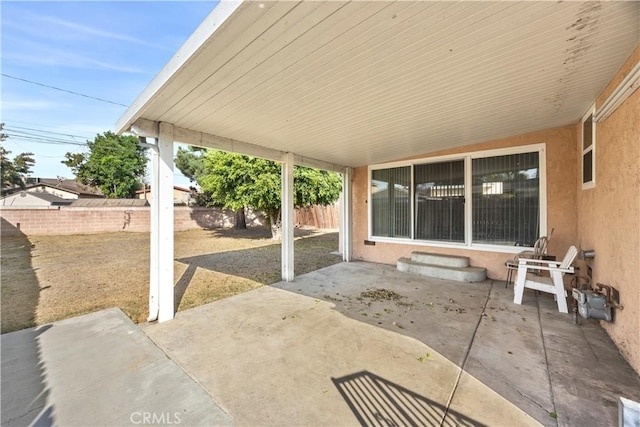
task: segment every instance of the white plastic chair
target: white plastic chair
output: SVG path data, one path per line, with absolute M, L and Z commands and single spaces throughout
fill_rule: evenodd
M 523 258 L 519 259 L 517 276 L 514 289 L 514 303 L 521 304 L 525 287 L 536 290 L 553 294 L 557 301 L 558 310 L 563 313 L 568 313 L 563 277 L 567 273 L 573 273 L 574 269 L 571 265 L 578 254 L 578 250 L 575 246 L 571 246 L 562 261 L 554 261 L 537 259 Z M 548 271 L 551 277 L 545 277 L 530 273 L 530 271 Z

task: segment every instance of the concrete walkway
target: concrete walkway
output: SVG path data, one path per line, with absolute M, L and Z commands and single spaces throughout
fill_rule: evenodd
M 512 288 L 505 289 L 503 281 L 468 284 L 418 277 L 396 271 L 392 266 L 357 262 L 337 265 L 296 278 L 293 283 L 279 283 L 176 314 L 176 319 L 168 323 L 135 325 L 116 308 L 2 336 L 2 425 L 237 425 L 241 426 L 392 425 L 599 426 L 617 424 L 617 396 L 640 401 L 640 381 L 595 321 L 574 325 L 571 316 L 558 313 L 551 297 L 526 293 L 523 306 L 512 305 Z
M 147 336 L 118 309 L 110 309 L 58 322 L 48 325 L 1 335 L 1 426 L 51 426 L 112 426 L 135 425 L 231 425 L 231 417 L 217 406 L 212 398 L 179 367 L 151 342 Z

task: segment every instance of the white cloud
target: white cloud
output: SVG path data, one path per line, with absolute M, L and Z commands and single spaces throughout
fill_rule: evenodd
M 115 32 L 107 31 L 74 22 L 68 21 L 53 17 L 47 16 L 39 16 L 38 19 L 75 31 L 77 34 L 86 36 L 89 35 L 107 39 L 123 41 L 140 45 L 166 50 L 166 46 L 148 42 L 139 38 Z
M 61 67 L 80 69 L 105 70 L 109 70 L 128 73 L 147 73 L 147 71 L 135 66 L 121 65 L 115 62 L 109 62 L 98 60 L 77 51 L 72 51 L 68 49 L 60 49 L 28 41 L 23 40 L 18 44 L 14 45 L 14 48 L 19 47 L 21 49 L 7 50 L 3 52 L 3 61 L 15 64 L 20 64 L 34 66 Z

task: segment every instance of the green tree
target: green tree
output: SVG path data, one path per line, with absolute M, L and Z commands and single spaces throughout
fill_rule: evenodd
M 204 169 L 198 180 L 201 187 L 211 193 L 213 199 L 224 207 L 236 210 L 249 206 L 266 214 L 270 222 L 273 238 L 279 238 L 281 234 L 281 167 L 279 163 L 267 160 L 237 154 L 218 151 L 209 151 L 204 156 Z M 294 172 L 294 188 L 295 198 L 294 203 L 296 207 L 304 207 L 316 204 L 327 205 L 336 201 L 339 197 L 341 190 L 341 179 L 338 174 L 304 167 L 295 167 Z
M 197 182 L 199 177 L 204 172 L 204 160 L 203 155 L 206 151 L 198 147 L 188 146 L 188 148 L 186 149 L 179 147 L 174 161 L 175 165 L 182 173 L 186 177 L 192 182 Z
M 21 153 L 16 156 L 12 160 L 8 157 L 11 152 L 0 146 L 1 170 L 1 183 L 0 187 L 4 193 L 5 188 L 16 186 L 25 187 L 25 182 L 26 176 L 30 173 L 35 161 L 31 152 Z
M 93 142 L 87 142 L 89 153 L 65 153 L 66 160 L 61 162 L 73 170 L 77 180 L 83 183 L 99 187 L 108 198 L 122 198 L 133 197 L 140 186 L 141 179 L 145 174 L 147 162 L 146 149 L 138 144 L 138 139 L 134 136 L 116 135 L 108 130 L 101 135 L 97 135 Z
M 206 150 L 198 147 L 188 146 L 187 150 L 179 146 L 174 162 L 175 166 L 180 170 L 183 175 L 189 179 L 191 183 L 198 183 L 199 178 L 202 174 L 204 169 L 204 160 L 203 156 Z M 202 190 L 198 191 L 195 186 L 191 186 L 190 188 L 194 197 L 196 206 L 211 206 L 215 205 L 210 193 Z M 237 221 L 236 226 L 239 224 Z

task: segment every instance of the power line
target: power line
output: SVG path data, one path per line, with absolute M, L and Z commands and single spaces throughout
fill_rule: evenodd
M 52 89 L 67 93 L 107 103 L 124 107 L 129 107 L 127 105 L 112 101 L 80 93 L 56 87 L 41 83 L 10 75 L 4 73 L 0 73 L 4 77 L 13 79 L 43 87 Z
M 47 128 L 57 131 L 80 132 L 84 132 L 84 131 L 76 129 L 61 128 L 58 126 L 47 125 L 40 123 L 29 122 L 18 120 L 11 120 L 11 123 L 19 123 L 24 125 L 35 126 L 39 127 L 44 132 L 54 132 L 51 130 L 47 130 Z M 91 139 L 92 138 L 87 137 L 87 139 Z M 18 126 L 12 126 L 17 128 Z
M 15 126 L 10 126 L 10 128 L 33 131 L 41 133 L 46 133 L 58 135 L 67 136 L 74 138 L 91 139 L 90 137 L 77 135 L 63 133 L 57 132 L 41 129 L 27 127 L 17 126 L 13 125 Z

